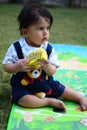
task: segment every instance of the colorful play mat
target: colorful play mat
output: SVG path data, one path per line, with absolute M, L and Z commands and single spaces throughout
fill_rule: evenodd
M 9 117 L 8 126 L 7 130 L 87 130 L 87 111 L 83 111 L 85 112 L 79 110 L 78 104 L 77 104 L 73 102 L 64 101 L 66 105 L 67 108 L 66 111 L 57 110 L 53 110 L 55 109 L 51 107 L 46 107 L 34 109 L 30 109 L 21 107 L 14 104 L 13 104 L 10 116 Z M 67 85 L 74 89 L 78 90 L 80 92 L 86 96 L 87 96 L 87 46 L 68 45 L 66 44 L 53 44 L 53 46 L 55 49 L 61 64 L 61 66 L 58 70 L 54 76 L 54 78 Z

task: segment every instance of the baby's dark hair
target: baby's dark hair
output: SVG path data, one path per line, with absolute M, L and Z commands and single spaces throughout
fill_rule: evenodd
M 31 5 L 29 6 L 25 6 L 21 11 L 19 15 L 18 14 L 19 27 L 20 33 L 22 28 L 26 28 L 31 25 L 36 23 L 40 18 L 41 17 L 45 17 L 43 18 L 49 19 L 50 23 L 50 27 L 52 25 L 53 19 L 53 18 L 49 11 L 43 7 L 42 7 L 35 5 Z

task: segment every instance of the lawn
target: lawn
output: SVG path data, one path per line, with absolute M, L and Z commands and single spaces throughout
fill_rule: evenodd
M 87 9 L 73 9 L 53 8 L 49 8 L 49 10 L 52 14 L 54 18 L 54 21 L 53 25 L 51 29 L 51 35 L 50 42 L 55 43 L 61 43 L 74 44 L 83 45 L 87 45 Z M 1 4 L 0 7 L 0 64 L 1 64 L 2 64 L 2 61 L 7 49 L 11 43 L 12 42 L 17 39 L 20 38 L 19 30 L 18 29 L 17 16 L 19 12 L 23 5 L 15 5 L 9 4 L 11 5 Z M 9 81 L 10 75 L 3 71 L 2 66 L 3 65 L 1 65 L 0 66 L 0 130 L 6 130 L 9 114 L 11 107 L 11 88 L 9 84 Z

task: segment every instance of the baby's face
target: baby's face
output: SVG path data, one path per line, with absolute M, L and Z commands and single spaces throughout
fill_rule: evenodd
M 26 32 L 23 33 L 25 38 L 26 38 L 28 44 L 32 46 L 37 47 L 44 43 L 44 42 L 48 41 L 49 37 L 50 26 L 50 22 L 49 19 L 48 19 L 41 17 L 40 18 L 40 19 L 37 23 L 32 25 L 25 29 L 23 30 Z

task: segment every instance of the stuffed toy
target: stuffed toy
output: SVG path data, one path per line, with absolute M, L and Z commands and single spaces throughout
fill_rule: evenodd
M 21 84 L 24 86 L 28 86 L 29 84 L 29 91 L 30 91 L 34 94 L 40 98 L 44 98 L 46 95 L 50 95 L 52 92 L 52 91 L 49 85 L 48 85 L 46 80 L 48 79 L 48 75 L 47 74 L 43 80 L 42 73 L 42 69 L 38 66 L 40 66 L 38 62 L 39 60 L 43 60 L 48 58 L 46 51 L 42 49 L 40 49 L 36 51 L 29 54 L 26 58 L 29 58 L 30 60 L 28 64 L 26 65 L 31 66 L 33 65 L 34 66 L 32 70 L 26 74 L 22 80 L 21 79 Z M 40 69 L 35 69 L 38 68 Z
M 48 58 L 46 51 L 43 49 L 41 48 L 37 50 L 36 51 L 29 54 L 26 58 L 29 58 L 30 60 L 28 64 L 26 65 L 31 66 L 33 65 L 35 67 L 39 66 L 38 62 L 39 60 L 43 60 Z

